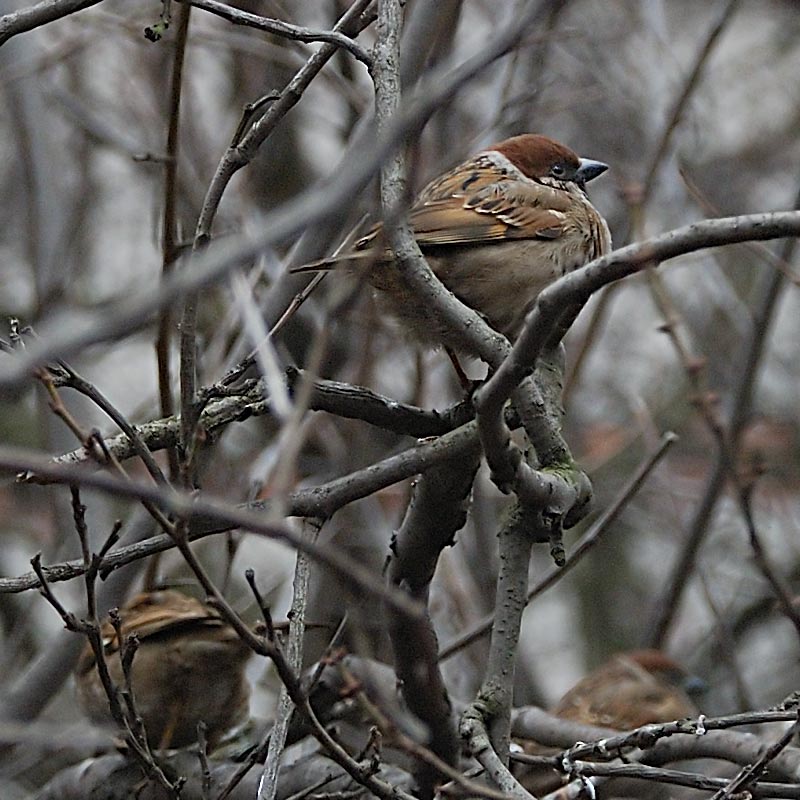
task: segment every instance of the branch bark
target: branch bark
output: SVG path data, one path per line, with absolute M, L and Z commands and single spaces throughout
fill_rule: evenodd
M 0 46 L 14 36 L 34 29 L 100 3 L 103 0 L 44 0 L 33 6 L 3 15 L 0 19 Z

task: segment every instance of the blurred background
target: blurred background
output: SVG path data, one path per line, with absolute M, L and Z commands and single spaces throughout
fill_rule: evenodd
M 726 486 L 711 418 L 732 434 L 739 469 L 754 477 L 753 516 L 768 558 L 793 596 L 800 579 L 800 349 L 797 264 L 775 264 L 781 243 L 703 251 L 626 280 L 592 300 L 567 336 L 566 437 L 595 485 L 595 515 L 606 508 L 667 429 L 680 438 L 601 542 L 575 570 L 533 602 L 525 616 L 515 702 L 550 705 L 576 680 L 615 651 L 658 643 L 710 686 L 701 708 L 709 715 L 773 706 L 798 686 L 798 637 L 756 564 L 738 501 Z M 460 90 L 408 145 L 414 188 L 478 149 L 515 133 L 541 131 L 612 167 L 589 192 L 620 246 L 703 218 L 793 208 L 800 186 L 800 16 L 795 1 L 695 2 L 691 0 L 569 0 L 545 15 L 546 24 Z M 49 334 L 161 279 L 165 149 L 174 30 L 153 44 L 141 32 L 159 18 L 160 2 L 107 2 L 12 39 L 0 48 L 0 313 Z M 282 88 L 319 45 L 288 42 L 193 9 L 184 71 L 177 192 L 178 245 L 189 245 L 208 185 L 248 103 Z M 264 213 L 352 164 L 372 112 L 373 88 L 365 66 L 341 51 L 331 60 L 224 195 L 213 233 L 229 238 L 259 229 Z M 329 279 L 284 331 L 279 355 L 302 367 L 318 328 L 329 338 L 321 376 L 368 387 L 397 400 L 442 410 L 460 399 L 460 389 L 445 354 L 416 350 L 379 316 L 367 291 L 353 293 L 343 314 L 328 315 Z M 441 644 L 468 629 L 494 606 L 496 533 L 508 502 L 480 471 L 469 522 L 440 562 L 431 599 Z M 408 91 L 436 64 L 460 62 L 479 50 L 520 7 L 514 0 L 408 0 L 404 74 Z M 0 575 L 23 575 L 36 551 L 49 564 L 80 556 L 65 487 L 19 486 L 6 479 L 0 486 Z M 160 417 L 153 324 L 132 335 L 88 348 L 70 362 L 136 423 Z M 202 455 L 201 486 L 232 504 L 270 495 L 271 468 L 279 459 L 276 422 L 264 417 L 234 424 Z M 309 413 L 294 481 L 308 487 L 366 466 L 413 443 L 356 421 Z M 226 536 L 207 540 L 197 548 L 238 609 L 256 619 L 242 571 L 254 568 L 279 620 L 284 618 L 290 599 L 294 552 L 260 538 Z M 327 254 L 365 214 L 376 215 L 376 187 L 342 209 L 337 224 L 267 252 L 243 272 L 266 319 L 274 318 L 302 284 L 286 275 L 286 264 Z M 62 622 L 37 593 L 0 594 L 0 694 L 14 690 L 58 635 Z M 408 481 L 346 507 L 325 525 L 320 536 L 380 570 L 409 495 Z M 201 383 L 215 382 L 245 353 L 240 312 L 230 286 L 222 284 L 202 294 L 199 319 Z M 49 409 L 40 386 L 0 408 L 0 443 L 60 454 L 78 445 Z M 69 681 L 45 699 L 41 742 L 3 768 L 10 798 L 33 786 L 60 733 L 91 730 L 76 710 Z M 343 0 L 240 2 L 242 10 L 328 30 L 349 4 Z M 341 617 L 345 594 L 314 568 L 308 660 L 317 656 Z M 444 662 L 453 696 L 468 701 L 480 684 L 487 644 L 484 639 Z M 117 518 L 132 526 L 134 506 L 89 490 L 84 495 L 92 536 L 102 543 Z M 252 713 L 270 718 L 277 682 L 271 670 L 254 661 Z M 354 646 L 378 655 L 385 651 L 379 620 L 370 614 Z M 93 406 L 62 393 L 83 425 L 118 432 Z M 172 553 L 157 567 L 164 582 L 193 590 L 181 559 Z M 55 587 L 65 606 L 81 611 L 84 585 L 75 580 Z M 531 581 L 551 567 L 546 547 L 534 548 Z M 566 538 L 567 550 L 594 519 L 592 515 Z M 357 39 L 366 48 L 375 41 L 373 25 Z M 469 375 L 483 378 L 485 366 L 472 362 Z M 27 5 L 4 0 L 0 14 Z

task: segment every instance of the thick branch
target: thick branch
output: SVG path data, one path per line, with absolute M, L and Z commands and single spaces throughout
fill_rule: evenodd
M 474 477 L 479 464 L 479 449 L 476 445 L 472 453 L 455 461 L 449 461 L 427 472 L 416 485 L 402 525 L 392 544 L 392 560 L 389 567 L 389 578 L 392 583 L 409 591 L 412 597 L 427 606 L 431 581 L 442 549 L 454 543 L 454 535 L 465 525 Z M 449 696 L 438 663 L 438 642 L 430 616 L 412 622 L 395 614 L 389 614 L 389 632 L 394 654 L 395 669 L 407 707 L 429 728 L 429 749 L 448 764 L 456 765 L 459 749 Z M 436 782 L 442 778 L 437 771 L 424 763 L 416 772 L 422 797 L 432 797 Z

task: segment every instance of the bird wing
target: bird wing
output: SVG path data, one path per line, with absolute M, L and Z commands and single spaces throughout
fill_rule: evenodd
M 552 712 L 557 716 L 589 724 L 621 730 L 629 730 L 646 724 L 670 721 L 692 715 L 693 705 L 683 691 L 650 673 L 634 674 L 615 664 L 585 678 L 564 696 Z
M 474 244 L 497 240 L 534 238 L 553 239 L 561 235 L 570 197 L 564 192 L 529 179 L 498 164 L 486 154 L 479 155 L 431 182 L 421 192 L 409 215 L 416 239 L 420 245 Z M 380 225 L 376 227 L 356 244 L 357 251 L 370 248 L 380 232 Z
M 224 624 L 215 611 L 194 598 L 172 591 L 163 591 L 152 593 L 142 593 L 135 598 L 120 612 L 123 637 L 134 632 L 140 640 L 189 627 L 218 627 Z M 115 652 L 119 647 L 117 633 L 111 622 L 107 621 L 103 624 L 101 632 L 106 653 Z
M 468 244 L 508 239 L 557 238 L 561 235 L 564 221 L 564 212 L 538 205 L 538 192 L 527 185 L 519 182 L 504 182 L 489 186 L 467 197 L 454 196 L 445 200 L 435 201 L 414 207 L 409 216 L 416 238 L 420 245 Z

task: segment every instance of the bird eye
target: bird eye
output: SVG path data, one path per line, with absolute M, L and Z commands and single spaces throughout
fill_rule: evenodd
M 560 164 L 556 164 L 552 166 L 550 171 L 552 176 L 558 178 L 563 177 L 566 171 L 564 165 Z

